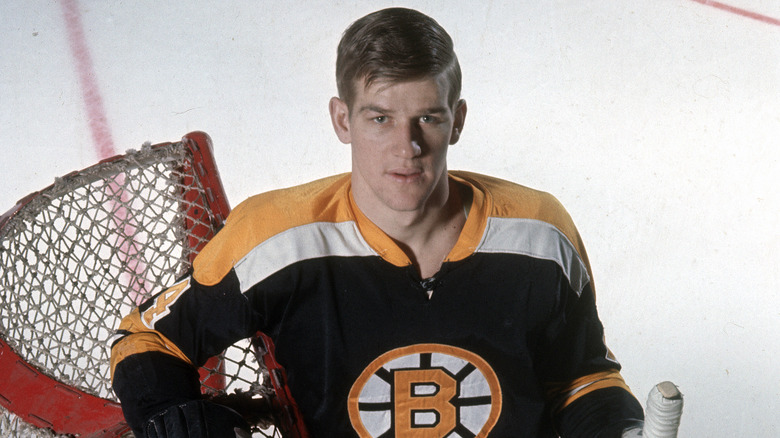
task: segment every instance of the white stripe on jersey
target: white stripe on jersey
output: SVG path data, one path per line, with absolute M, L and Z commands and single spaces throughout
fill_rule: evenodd
M 357 225 L 352 221 L 338 223 L 326 222 L 317 222 L 292 228 L 276 235 L 256 246 L 234 266 L 240 285 L 242 293 L 274 273 L 296 262 L 322 257 L 333 256 L 375 256 L 379 255 L 368 244 L 358 230 Z
M 503 253 L 524 255 L 556 262 L 560 266 L 574 291 L 579 295 L 590 280 L 587 268 L 573 245 L 563 233 L 554 226 L 544 221 L 524 218 L 504 218 L 490 217 L 487 222 L 487 226 L 476 252 L 489 253 Z

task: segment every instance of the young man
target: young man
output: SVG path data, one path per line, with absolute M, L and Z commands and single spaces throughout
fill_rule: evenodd
M 200 400 L 195 367 L 233 343 L 260 330 L 273 337 L 279 362 L 288 370 L 290 387 L 313 436 L 506 437 L 620 437 L 623 431 L 642 424 L 643 411 L 619 375 L 619 366 L 603 342 L 603 330 L 596 312 L 590 269 L 582 242 L 566 211 L 552 196 L 498 179 L 465 172 L 447 171 L 448 146 L 458 141 L 468 108 L 460 97 L 461 75 L 450 37 L 434 20 L 413 10 L 394 8 L 373 13 L 355 22 L 345 33 L 338 48 L 337 73 L 339 96 L 330 101 L 330 114 L 338 138 L 352 147 L 352 172 L 289 189 L 258 195 L 235 208 L 224 228 L 195 260 L 193 274 L 143 305 L 124 320 L 119 332 L 125 336 L 112 348 L 113 382 L 127 419 L 139 436 L 172 436 L 185 430 L 231 431 L 242 423 L 227 409 Z

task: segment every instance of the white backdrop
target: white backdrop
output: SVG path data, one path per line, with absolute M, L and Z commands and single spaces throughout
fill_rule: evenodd
M 462 140 L 451 151 L 450 168 L 484 172 L 556 194 L 573 216 L 585 241 L 595 273 L 600 311 L 611 347 L 623 363 L 626 380 L 643 403 L 652 385 L 667 378 L 679 384 L 687 399 L 680 437 L 780 436 L 780 280 L 780 189 L 780 26 L 688 0 L 620 1 L 452 1 L 309 1 L 300 3 L 255 1 L 81 1 L 76 10 L 81 19 L 89 55 L 73 54 L 63 0 L 0 1 L 0 171 L 5 186 L 0 193 L 0 210 L 9 209 L 21 196 L 50 184 L 54 177 L 94 163 L 98 158 L 87 111 L 101 101 L 110 143 L 119 152 L 150 142 L 172 141 L 193 130 L 204 130 L 214 138 L 217 160 L 232 206 L 255 192 L 288 186 L 349 169 L 349 151 L 332 133 L 326 107 L 334 91 L 335 48 L 342 30 L 353 20 L 375 9 L 395 5 L 412 6 L 432 15 L 451 32 L 464 72 L 464 94 L 470 108 Z M 721 0 L 735 6 L 780 19 L 780 4 L 775 0 Z M 91 64 L 96 94 L 85 96 L 78 74 Z

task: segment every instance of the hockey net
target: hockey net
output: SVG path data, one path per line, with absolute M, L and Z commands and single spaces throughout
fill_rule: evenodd
M 124 424 L 119 403 L 112 391 L 109 376 L 110 343 L 122 316 L 187 272 L 195 255 L 218 230 L 230 210 L 211 153 L 211 141 L 205 133 L 191 133 L 179 142 L 149 145 L 57 179 L 53 185 L 20 201 L 13 209 L 0 218 L 0 295 L 3 301 L 0 316 L 0 373 L 5 374 L 0 385 L 0 436 L 132 436 Z M 229 348 L 222 356 L 212 359 L 201 371 L 203 391 L 210 394 L 227 394 L 253 389 L 261 393 L 264 369 L 255 358 L 248 339 Z M 279 436 L 273 427 L 255 431 L 255 436 Z

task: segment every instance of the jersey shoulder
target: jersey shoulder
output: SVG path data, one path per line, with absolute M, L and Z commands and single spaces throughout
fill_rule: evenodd
M 472 230 L 465 230 L 474 236 L 468 240 L 472 243 L 480 238 L 479 248 L 484 248 L 487 242 L 501 242 L 502 247 L 513 241 L 524 249 L 530 242 L 537 242 L 541 236 L 564 237 L 566 247 L 571 246 L 578 255 L 577 259 L 581 260 L 583 264 L 582 272 L 588 272 L 587 276 L 592 278 L 587 254 L 580 235 L 570 215 L 557 198 L 546 192 L 534 189 L 503 179 L 471 172 L 457 171 L 450 173 L 453 177 L 472 187 L 474 198 L 470 215 L 478 216 Z M 530 238 L 525 240 L 517 238 L 526 235 Z M 541 234 L 537 230 L 547 230 Z M 551 244 L 550 249 L 558 246 Z
M 569 214 L 555 196 L 549 193 L 503 179 L 471 172 L 461 171 L 451 172 L 456 178 L 460 178 L 473 186 L 486 197 L 485 202 L 486 214 L 491 217 L 535 219 L 545 221 L 555 225 L 571 221 Z
M 353 213 L 349 206 L 350 174 L 341 174 L 306 183 L 298 186 L 266 192 L 251 197 L 241 203 L 230 213 L 224 227 L 206 246 L 193 263 L 194 275 L 201 284 L 211 284 L 220 280 L 232 267 L 255 247 L 270 238 L 297 227 L 317 222 L 342 222 L 353 220 Z
M 348 199 L 348 193 L 350 182 L 350 174 L 341 174 L 313 181 L 297 186 L 260 193 L 249 198 L 237 206 L 229 216 L 226 222 L 226 226 L 255 224 L 261 222 L 263 228 L 277 229 L 313 221 L 337 221 L 345 219 L 343 207 Z

